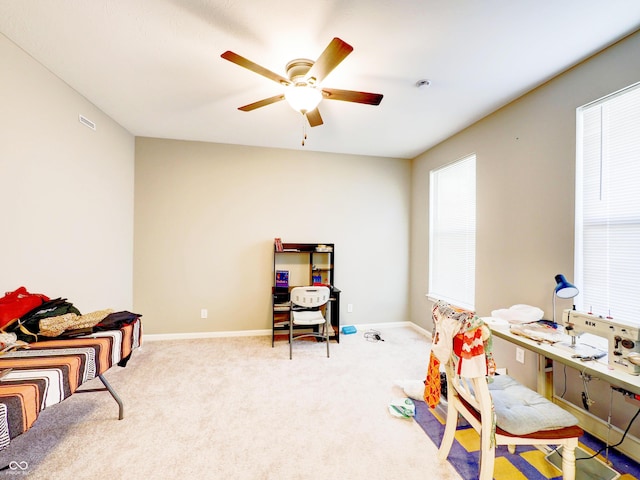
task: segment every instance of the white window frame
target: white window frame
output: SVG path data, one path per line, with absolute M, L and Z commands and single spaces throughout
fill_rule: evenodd
M 476 154 L 471 154 L 452 163 L 431 171 L 430 176 L 429 227 L 429 292 L 427 296 L 433 300 L 443 300 L 453 305 L 471 310 L 475 310 L 475 272 L 476 238 Z
M 637 313 L 640 309 L 640 193 L 635 192 L 640 189 L 640 82 L 578 108 L 576 112 L 576 170 L 574 282 L 581 292 L 575 299 L 576 309 L 640 325 Z

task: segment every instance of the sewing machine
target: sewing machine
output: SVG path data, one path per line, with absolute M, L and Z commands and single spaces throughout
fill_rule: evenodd
M 572 337 L 572 345 L 575 345 L 575 338 L 583 333 L 587 333 L 608 338 L 608 362 L 610 367 L 624 371 L 634 375 L 640 375 L 640 326 L 608 317 L 603 317 L 589 313 L 585 313 L 569 309 L 563 310 L 562 321 L 566 333 Z

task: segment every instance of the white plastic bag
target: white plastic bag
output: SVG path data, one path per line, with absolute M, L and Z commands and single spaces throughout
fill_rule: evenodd
M 490 316 L 506 320 L 510 323 L 529 323 L 541 320 L 544 314 L 543 310 L 533 306 L 522 304 L 516 304 L 507 309 L 503 309 L 493 310 Z

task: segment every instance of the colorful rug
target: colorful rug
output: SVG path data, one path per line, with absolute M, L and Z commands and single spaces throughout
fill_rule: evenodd
M 497 446 L 496 451 L 496 457 L 494 473 L 494 480 L 562 480 L 562 472 L 546 460 L 544 452 L 532 446 L 518 446 L 515 454 L 510 454 L 505 446 Z M 460 421 L 453 445 L 449 455 L 448 460 L 464 480 L 478 480 L 479 458 L 480 439 L 474 429 Z M 435 445 L 439 446 L 444 432 L 444 426 L 446 415 L 445 408 L 430 409 L 424 402 L 414 401 L 416 408 L 415 419 Z M 617 451 L 610 449 L 608 457 L 612 467 L 620 474 L 618 480 L 640 480 L 640 465 Z M 599 440 L 586 433 L 580 440 L 579 447 L 591 455 L 605 445 Z M 575 478 L 582 480 L 599 480 L 603 478 L 587 473 L 583 473 Z M 605 460 L 602 456 L 596 457 Z

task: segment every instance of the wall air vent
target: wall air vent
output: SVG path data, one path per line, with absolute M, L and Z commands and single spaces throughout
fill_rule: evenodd
M 84 125 L 90 128 L 95 131 L 96 129 L 96 124 L 84 116 L 80 114 L 79 117 L 79 121 Z

